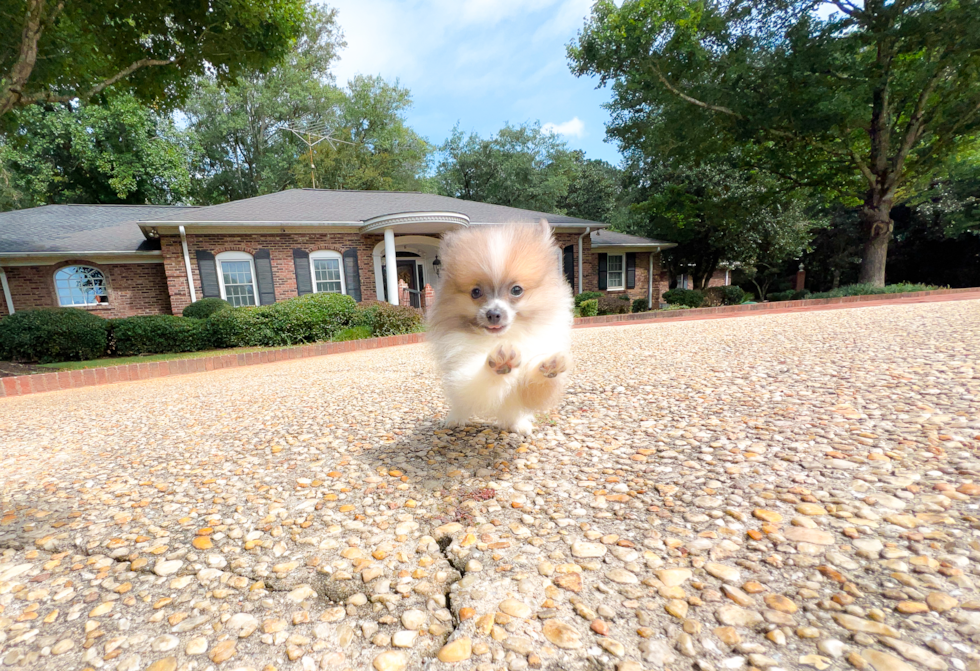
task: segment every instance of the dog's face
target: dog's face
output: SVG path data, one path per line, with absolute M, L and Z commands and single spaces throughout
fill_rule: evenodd
M 485 226 L 457 231 L 445 237 L 440 249 L 445 271 L 439 288 L 433 320 L 455 329 L 464 328 L 493 335 L 502 335 L 515 327 L 557 309 L 566 309 L 561 294 L 568 291 L 559 267 L 557 250 L 549 226 L 544 223 L 538 225 Z

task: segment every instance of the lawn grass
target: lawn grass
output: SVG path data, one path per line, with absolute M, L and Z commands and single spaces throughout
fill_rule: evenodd
M 38 365 L 42 367 L 60 370 L 73 370 L 139 363 L 144 363 L 225 355 L 283 349 L 282 347 L 244 347 L 242 348 L 234 348 L 207 350 L 191 352 L 161 354 L 123 357 L 108 357 L 85 361 L 70 361 Z

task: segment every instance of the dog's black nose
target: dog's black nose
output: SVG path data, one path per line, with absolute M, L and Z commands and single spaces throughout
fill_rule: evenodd
M 486 318 L 490 325 L 496 325 L 500 323 L 502 315 L 500 311 L 496 309 L 491 309 L 486 311 Z

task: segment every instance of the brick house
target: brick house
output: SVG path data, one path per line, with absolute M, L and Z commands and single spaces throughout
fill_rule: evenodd
M 609 294 L 651 299 L 655 305 L 670 281 L 661 269 L 660 252 L 673 244 L 611 231 L 605 223 L 421 193 L 296 189 L 208 207 L 117 205 L 51 205 L 0 214 L 0 281 L 3 291 L 0 315 L 33 308 L 73 305 L 107 317 L 180 313 L 189 303 L 204 297 L 221 297 L 236 305 L 262 305 L 317 291 L 346 293 L 359 301 L 411 302 L 415 307 L 424 307 L 426 285 L 438 285 L 440 235 L 454 228 L 548 220 L 562 251 L 558 262 L 575 292 L 600 290 Z

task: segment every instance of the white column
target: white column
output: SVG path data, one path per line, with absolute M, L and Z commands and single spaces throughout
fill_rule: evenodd
M 396 253 L 393 230 L 387 227 L 384 231 L 385 253 L 386 276 L 388 293 L 388 302 L 394 305 L 399 305 L 399 296 Z

